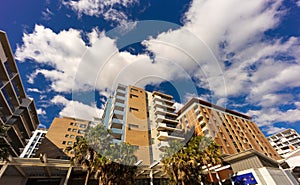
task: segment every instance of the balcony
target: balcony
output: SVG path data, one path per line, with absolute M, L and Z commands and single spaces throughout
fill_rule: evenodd
M 160 131 L 157 135 L 157 139 L 164 141 L 167 140 L 174 139 L 183 141 L 185 138 L 184 139 L 183 134 L 179 134 L 175 132 L 171 133 L 173 132 L 168 132 Z
M 170 146 L 169 145 L 168 142 L 164 141 L 161 141 L 158 145 L 158 149 L 161 151 L 165 151 L 166 148 Z
M 118 89 L 116 91 L 116 96 L 121 96 L 125 97 L 126 92 L 124 90 Z
M 112 128 L 110 130 L 112 134 L 118 134 L 122 135 L 122 129 Z
M 119 110 L 115 109 L 114 111 L 113 109 L 113 118 L 114 118 L 118 119 L 123 120 L 124 115 L 124 111 Z
M 156 114 L 165 115 L 173 116 L 175 119 L 177 116 L 177 114 L 169 111 L 167 109 L 163 109 L 163 108 L 158 107 L 156 108 L 154 113 Z
M 159 122 L 164 123 L 178 124 L 178 121 L 176 120 L 172 117 L 165 116 L 159 115 L 157 115 L 155 119 L 156 123 L 161 123 Z
M 176 131 L 182 131 L 182 129 L 175 127 L 177 126 L 173 124 L 159 123 L 158 122 L 156 129 L 159 131 L 163 130 Z
M 124 111 L 125 107 L 125 105 L 123 103 L 115 102 L 114 108 L 115 110 Z
M 123 125 L 123 120 L 115 118 L 113 118 L 111 124 L 111 128 L 114 128 L 121 129 Z
M 122 136 L 122 129 L 112 128 L 109 130 L 111 131 L 111 135 L 112 135 L 114 139 L 119 140 L 121 140 Z
M 155 96 L 154 96 L 153 100 L 155 103 L 159 102 L 163 102 L 171 106 L 175 104 L 174 103 L 172 100 L 164 98 L 165 97 Z
M 170 111 L 174 112 L 176 110 L 175 106 L 167 104 L 163 102 L 156 101 L 155 103 L 154 101 L 154 108 L 155 108 L 159 107 L 164 108 Z

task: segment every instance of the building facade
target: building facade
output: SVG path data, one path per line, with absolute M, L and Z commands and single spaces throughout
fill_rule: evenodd
M 72 146 L 76 140 L 77 137 L 83 137 L 86 129 L 88 128 L 90 121 L 75 118 L 67 117 L 64 117 L 60 118 L 54 118 L 54 119 L 48 130 L 46 135 L 39 147 L 36 153 L 35 157 L 38 157 L 42 154 L 46 153 L 49 158 L 65 158 L 72 157 L 73 155 L 72 151 L 70 152 L 66 151 L 66 148 Z
M 125 142 L 139 147 L 136 154 L 139 160 L 142 160 L 144 165 L 149 165 L 160 160 L 163 152 L 163 148 L 168 145 L 168 140 L 173 139 L 184 140 L 183 134 L 183 129 L 176 127 L 178 126 L 177 115 L 175 112 L 174 102 L 172 100 L 172 96 L 162 93 L 156 91 L 152 92 L 148 92 L 141 88 L 133 86 L 126 86 L 119 84 L 116 89 L 113 96 L 107 101 L 106 107 L 103 116 L 104 125 L 111 131 L 115 142 Z
M 268 139 L 270 143 L 278 153 L 279 154 L 283 157 L 285 157 L 289 155 L 289 153 L 293 152 L 295 150 L 300 148 L 300 135 L 293 129 L 287 129 L 283 131 L 273 135 L 269 136 Z
M 253 149 L 267 156 L 276 160 L 282 159 L 281 157 L 274 149 L 270 144 L 264 135 L 255 123 L 251 121 L 250 117 L 240 113 L 230 110 L 221 107 L 204 101 L 196 98 L 192 98 L 178 113 L 179 114 L 178 118 L 183 127 L 188 129 L 195 129 L 195 134 L 205 136 L 212 137 L 217 144 L 221 146 L 223 154 L 234 154 L 251 149 Z
M 19 157 L 22 158 L 32 158 L 36 156 L 36 152 L 39 148 L 40 145 L 45 137 L 47 130 L 45 129 L 36 129 L 33 134 L 23 151 Z
M 37 128 L 39 124 L 39 120 L 37 114 L 35 105 L 33 100 L 27 97 L 16 64 L 5 32 L 0 31 L 0 98 L 0 125 L 5 126 L 8 130 L 6 136 L 0 136 L 0 139 L 10 145 L 10 152 L 12 156 L 19 156 L 26 145 L 31 136 L 33 131 Z

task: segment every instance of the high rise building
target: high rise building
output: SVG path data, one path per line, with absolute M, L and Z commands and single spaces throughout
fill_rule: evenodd
M 284 157 L 291 152 L 299 148 L 300 148 L 300 135 L 293 129 L 287 129 L 285 130 L 275 134 L 268 137 L 268 139 L 270 143 L 280 155 Z
M 174 102 L 172 100 L 172 96 L 162 93 L 156 91 L 152 92 L 148 92 L 143 89 L 133 86 L 126 86 L 119 84 L 116 89 L 113 96 L 107 101 L 106 107 L 103 116 L 104 125 L 111 131 L 115 142 L 125 142 L 139 147 L 136 154 L 139 160 L 142 160 L 144 165 L 149 165 L 161 159 L 164 147 L 168 145 L 168 140 L 173 139 L 184 140 L 182 128 L 178 127 L 177 115 L 175 112 Z
M 46 153 L 49 158 L 67 158 L 73 156 L 73 152 L 67 152 L 65 149 L 70 146 L 73 146 L 74 142 L 76 142 L 76 138 L 84 136 L 85 130 L 88 128 L 90 121 L 75 118 L 67 117 L 63 117 L 61 118 L 55 118 L 49 128 L 45 137 L 41 143 L 37 151 L 36 152 L 36 156 L 34 157 L 39 157 L 41 153 L 42 154 Z
M 226 154 L 236 154 L 240 152 L 245 151 L 249 149 L 253 149 L 267 156 L 276 160 L 281 159 L 281 157 L 274 149 L 270 144 L 264 135 L 255 123 L 251 121 L 251 117 L 207 102 L 201 100 L 196 98 L 192 98 L 188 103 L 183 106 L 183 108 L 177 113 L 179 114 L 178 118 L 184 127 L 190 129 L 194 128 L 197 135 L 201 135 L 211 137 L 215 140 L 216 143 L 220 145 L 223 153 Z
M 5 32 L 0 31 L 0 87 L 0 125 L 8 128 L 6 136 L 0 136 L 1 142 L 7 142 L 10 146 L 10 152 L 12 156 L 19 156 L 26 145 L 32 134 L 39 124 L 39 120 L 37 114 L 35 106 L 34 101 L 26 96 L 24 88 L 11 49 Z
M 36 152 L 39 148 L 40 144 L 41 144 L 43 139 L 44 139 L 47 132 L 47 130 L 45 129 L 36 129 L 33 134 L 23 151 L 19 157 L 22 158 L 32 158 L 36 156 Z

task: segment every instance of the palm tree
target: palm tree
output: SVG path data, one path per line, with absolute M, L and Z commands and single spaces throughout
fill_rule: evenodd
M 87 171 L 87 172 L 84 185 L 87 185 L 90 175 L 95 169 L 96 168 L 95 164 L 97 160 L 98 156 L 96 152 L 90 147 L 85 139 L 81 137 L 78 137 L 76 141 L 72 147 L 69 147 L 65 150 L 70 151 L 74 151 L 74 157 L 71 158 L 72 164 L 82 166 L 83 169 Z
M 0 158 L 3 162 L 3 160 L 7 160 L 10 154 L 10 146 L 2 139 L 0 139 Z M 3 126 L 1 124 L 0 129 L 0 138 L 3 137 L 7 136 L 6 135 L 7 129 Z
M 107 131 L 103 125 L 99 125 L 93 128 L 92 128 L 86 133 L 84 138 L 77 138 L 77 142 L 73 146 L 68 148 L 69 151 L 73 150 L 75 154 L 73 158 L 71 159 L 73 164 L 80 165 L 87 171 L 85 182 L 86 185 L 91 174 L 93 173 L 95 179 L 98 179 L 99 184 L 103 184 L 107 185 L 114 184 L 133 184 L 133 178 L 135 173 L 136 167 L 133 165 L 137 160 L 134 154 L 136 147 L 129 145 L 131 144 L 123 143 L 117 144 L 113 142 L 111 135 Z
M 174 153 L 174 145 L 176 146 L 177 141 L 170 142 L 169 146 L 166 150 L 165 156 L 162 161 L 164 165 L 163 166 L 163 170 L 168 176 L 171 184 L 202 184 L 201 183 L 208 184 L 206 176 L 201 166 L 205 166 L 208 168 L 209 164 L 214 165 L 221 161 L 221 156 L 219 153 L 219 147 L 211 140 L 201 136 L 195 136 L 190 139 L 186 146 L 185 146 L 177 152 Z M 209 170 L 208 172 L 212 180 L 212 176 Z

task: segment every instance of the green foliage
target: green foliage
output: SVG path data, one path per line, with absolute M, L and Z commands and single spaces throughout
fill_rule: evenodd
M 191 139 L 185 147 L 183 144 L 177 141 L 173 141 L 169 143 L 169 146 L 166 150 L 165 156 L 163 160 L 163 170 L 168 176 L 171 184 L 200 184 L 202 183 L 207 184 L 207 174 L 205 174 L 202 167 L 205 166 L 207 167 L 209 164 L 213 165 L 217 164 L 221 162 L 221 155 L 219 150 L 219 146 L 215 142 L 208 138 L 200 136 L 196 136 L 191 138 Z
M 84 138 L 77 138 L 77 142 L 72 147 L 68 148 L 69 151 L 73 150 L 75 154 L 71 161 L 76 165 L 80 165 L 87 171 L 86 184 L 89 178 L 89 175 L 93 173 L 95 178 L 99 180 L 99 184 L 133 184 L 136 168 L 133 164 L 138 160 L 134 154 L 137 148 L 127 143 L 114 143 L 112 138 L 103 125 L 98 125 L 97 127 L 91 128 Z

